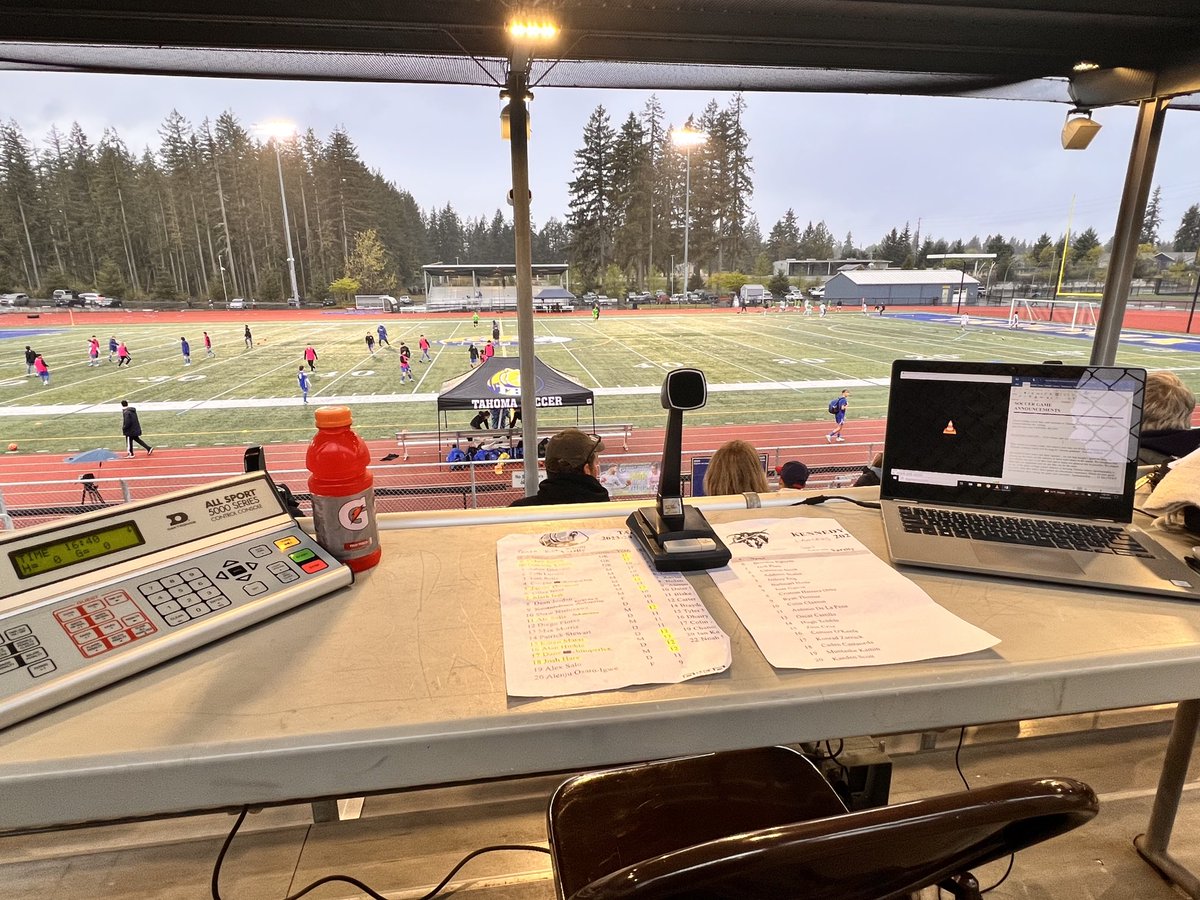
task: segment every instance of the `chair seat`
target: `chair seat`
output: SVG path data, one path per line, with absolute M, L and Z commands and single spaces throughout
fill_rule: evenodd
M 618 898 L 712 900 L 788 900 L 881 900 L 900 897 L 1083 824 L 1097 812 L 1096 796 L 1087 785 L 1068 779 L 1025 780 L 850 814 L 811 762 L 791 748 L 773 747 L 698 756 L 625 767 L 579 776 L 563 783 L 550 800 L 548 830 L 558 894 L 562 900 L 614 900 Z

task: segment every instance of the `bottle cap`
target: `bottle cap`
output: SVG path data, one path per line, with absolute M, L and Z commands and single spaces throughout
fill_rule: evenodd
M 345 406 L 328 406 L 318 408 L 315 412 L 315 421 L 318 428 L 328 428 L 349 426 L 352 422 L 352 416 L 350 408 Z

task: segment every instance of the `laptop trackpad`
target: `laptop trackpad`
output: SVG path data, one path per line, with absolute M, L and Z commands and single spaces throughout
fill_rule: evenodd
M 969 544 L 977 559 L 981 564 L 1005 571 L 1024 571 L 1031 574 L 1062 575 L 1082 574 L 1083 570 L 1074 560 L 1070 553 L 1060 550 L 1005 544 L 994 544 L 987 542 L 973 541 Z

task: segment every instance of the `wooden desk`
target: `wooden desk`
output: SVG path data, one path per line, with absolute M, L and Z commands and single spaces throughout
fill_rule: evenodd
M 505 695 L 494 544 L 506 532 L 548 530 L 534 521 L 489 525 L 487 515 L 474 513 L 469 528 L 434 527 L 384 532 L 384 561 L 353 587 L 0 733 L 0 831 L 359 794 L 421 785 L 602 765 L 703 751 L 864 734 L 878 735 L 1158 703 L 1200 696 L 1200 604 L 914 570 L 907 572 L 947 608 L 1002 638 L 997 648 L 972 655 L 901 665 L 825 671 L 777 671 L 767 664 L 706 574 L 689 576 L 733 645 L 729 671 L 688 682 L 553 699 L 519 700 Z M 881 557 L 886 558 L 878 512 L 844 504 L 708 513 L 713 519 L 787 515 L 834 516 Z M 621 519 L 572 522 L 615 527 Z

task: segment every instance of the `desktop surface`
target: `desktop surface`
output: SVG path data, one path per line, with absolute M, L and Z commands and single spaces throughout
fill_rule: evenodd
M 1200 604 L 914 569 L 904 571 L 945 608 L 1002 639 L 991 651 L 915 663 L 834 670 L 772 669 L 705 573 L 687 575 L 732 643 L 733 662 L 728 671 L 684 682 L 546 699 L 510 699 L 505 690 L 494 542 L 507 533 L 547 531 L 547 523 L 521 522 L 383 531 L 383 561 L 350 588 L 0 732 L 0 831 L 366 793 L 405 787 L 610 764 L 711 750 L 864 734 L 884 734 L 1155 703 L 1200 696 Z M 838 504 L 707 513 L 713 521 L 795 515 L 834 518 L 886 560 L 879 511 Z M 623 517 L 573 520 L 571 527 L 620 527 Z

